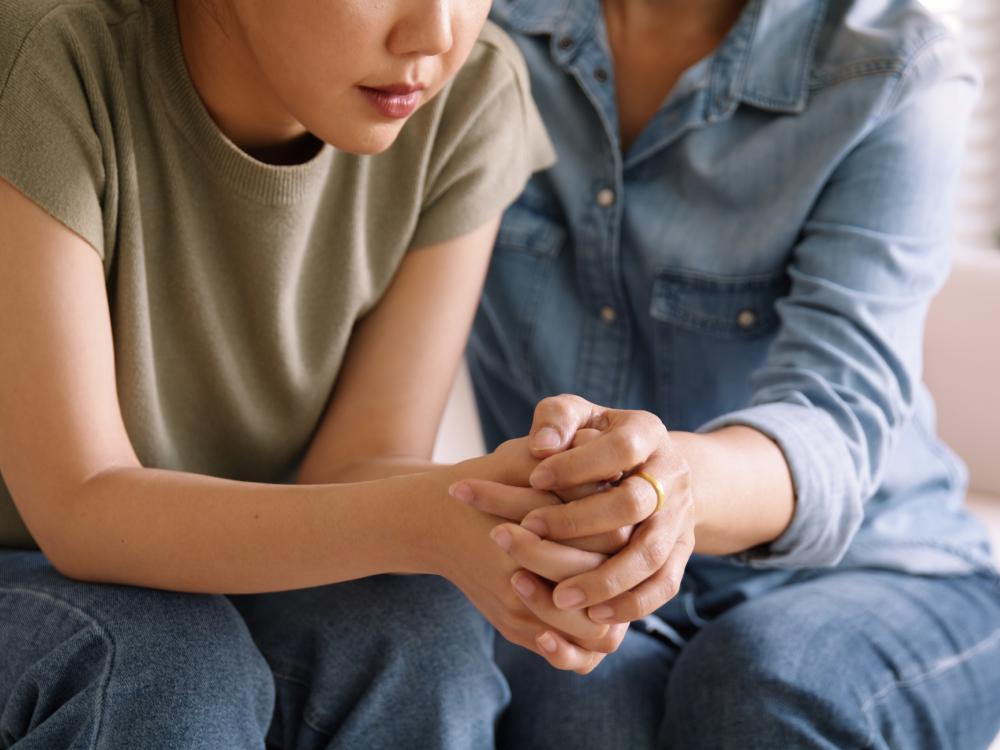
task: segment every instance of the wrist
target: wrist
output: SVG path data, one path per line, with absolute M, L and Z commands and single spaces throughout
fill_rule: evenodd
M 394 504 L 387 514 L 392 528 L 388 534 L 405 550 L 407 572 L 438 575 L 453 581 L 457 563 L 456 542 L 467 528 L 470 516 L 480 517 L 482 513 L 450 497 L 447 489 L 455 482 L 464 478 L 493 479 L 499 473 L 491 456 L 483 456 L 395 480 L 402 485 L 394 490 Z

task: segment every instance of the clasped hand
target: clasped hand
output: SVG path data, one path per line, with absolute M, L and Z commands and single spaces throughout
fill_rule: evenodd
M 477 479 L 460 480 L 450 487 L 450 495 L 496 520 L 507 519 L 490 530 L 491 538 L 510 560 L 509 586 L 516 599 L 506 601 L 507 613 L 486 613 L 505 637 L 542 655 L 554 667 L 588 674 L 622 642 L 630 622 L 653 612 L 675 595 L 694 544 L 694 507 L 688 463 L 675 449 L 661 420 L 648 412 L 605 409 L 576 396 L 566 395 L 544 399 L 537 405 L 529 436 L 500 445 L 496 452 L 498 458 L 523 462 L 527 454 L 537 462 L 525 486 Z M 657 512 L 658 495 L 651 483 L 636 475 L 639 470 L 659 479 L 666 497 Z

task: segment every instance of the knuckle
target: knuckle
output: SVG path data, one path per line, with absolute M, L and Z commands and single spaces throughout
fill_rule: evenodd
M 587 643 L 594 643 L 598 644 L 603 643 L 610 629 L 610 625 L 590 622 L 586 626 L 586 632 L 584 635 L 584 641 Z
M 612 531 L 609 531 L 605 539 L 606 544 L 613 549 L 619 550 L 627 544 L 631 535 L 627 526 L 623 526 Z
M 592 650 L 603 654 L 607 654 L 615 652 L 623 639 L 614 632 L 609 630 L 605 635 L 596 641 Z
M 622 643 L 624 634 L 611 630 L 601 640 L 600 648 L 594 649 L 604 654 L 613 654 Z
M 616 606 L 620 616 L 622 618 L 632 621 L 639 619 L 649 614 L 657 608 L 655 607 L 648 607 L 646 597 L 636 592 L 627 592 L 620 597 L 619 602 Z
M 667 433 L 667 429 L 661 418 L 655 414 L 647 411 L 648 412 L 641 412 L 642 420 L 644 427 L 651 432 L 663 435 Z
M 630 521 L 636 522 L 643 519 L 646 504 L 642 496 L 642 490 L 639 484 L 635 481 L 622 486 L 620 503 L 623 512 Z
M 573 505 L 565 505 L 560 507 L 560 512 L 555 512 L 548 514 L 548 517 L 543 516 L 549 527 L 550 533 L 560 538 L 571 539 L 581 536 L 579 520 L 572 509 Z
M 548 396 L 539 401 L 536 407 L 536 411 L 545 411 L 557 408 L 561 402 L 559 396 Z
M 645 542 L 639 549 L 640 560 L 644 568 L 647 572 L 654 572 L 660 569 L 667 558 L 669 552 L 667 544 L 661 539 L 656 537 L 652 537 Z
M 665 576 L 661 584 L 661 597 L 664 602 L 668 601 L 673 598 L 679 593 L 680 587 L 679 581 L 670 576 Z
M 615 449 L 618 457 L 624 466 L 631 467 L 637 465 L 642 461 L 641 450 L 642 440 L 635 430 L 627 429 L 621 429 L 616 434 Z
M 679 513 L 683 515 L 688 515 L 694 513 L 694 501 L 692 493 L 689 491 L 682 491 L 679 495 Z
M 597 577 L 591 589 L 596 589 L 597 595 L 592 598 L 595 600 L 606 600 L 619 593 L 622 587 L 619 576 L 613 572 L 606 572 Z

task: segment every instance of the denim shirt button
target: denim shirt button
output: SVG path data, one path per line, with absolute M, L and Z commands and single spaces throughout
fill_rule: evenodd
M 607 208 L 614 204 L 616 196 L 614 191 L 609 188 L 604 188 L 597 193 L 596 200 L 598 206 L 602 208 Z
M 573 47 L 575 42 L 573 38 L 568 36 L 563 36 L 558 40 L 557 45 L 559 49 L 564 51 L 568 50 Z
M 616 322 L 617 318 L 617 312 L 612 306 L 605 306 L 601 308 L 600 313 L 601 320 L 606 324 L 610 325 Z
M 755 311 L 751 309 L 744 309 L 738 313 L 736 321 L 739 327 L 745 329 L 749 329 L 756 325 L 758 317 Z
M 609 80 L 609 76 L 608 71 L 604 68 L 597 68 L 594 72 L 594 76 L 595 80 L 599 83 L 605 83 Z

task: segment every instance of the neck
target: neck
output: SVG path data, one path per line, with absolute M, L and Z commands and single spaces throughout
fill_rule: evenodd
M 237 146 L 260 159 L 274 163 L 294 163 L 308 157 L 315 139 L 306 130 L 286 109 L 260 70 L 240 31 L 220 3 L 207 3 L 202 0 L 176 0 L 175 5 L 182 48 L 190 77 L 199 96 L 219 129 Z
M 749 0 L 649 0 L 603 0 L 605 16 L 614 18 L 620 26 L 630 27 L 637 26 L 641 27 L 659 23 L 668 23 L 689 33 L 712 34 L 722 36 L 729 30 Z

